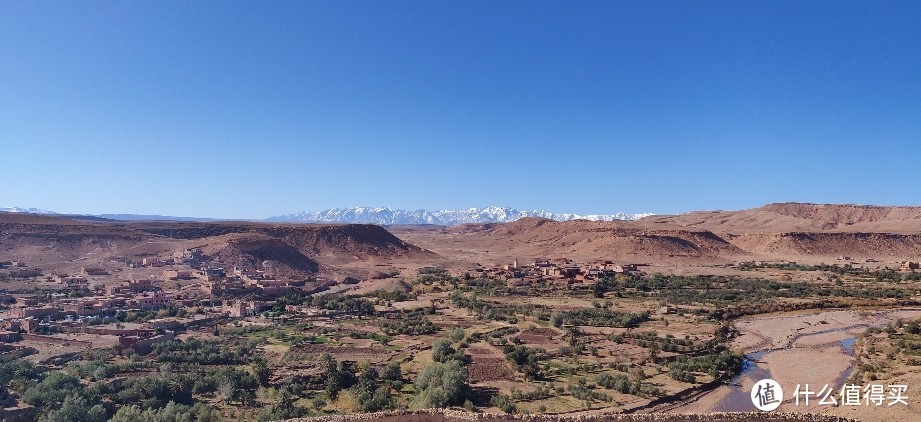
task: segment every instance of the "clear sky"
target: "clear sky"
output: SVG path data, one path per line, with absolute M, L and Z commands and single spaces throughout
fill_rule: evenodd
M 132 213 L 249 218 L 349 206 L 444 209 L 492 205 L 582 213 L 644 212 L 671 213 L 699 209 L 741 209 L 778 201 L 921 205 L 921 2 L 838 1 L 618 2 L 474 1 L 193 1 L 0 1 L 0 206 L 34 207 L 74 213 Z

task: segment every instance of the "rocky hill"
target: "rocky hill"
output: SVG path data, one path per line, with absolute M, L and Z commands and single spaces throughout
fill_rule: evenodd
M 899 233 L 906 234 L 921 233 L 921 207 L 893 207 L 862 205 L 838 204 L 774 203 L 757 208 L 738 211 L 714 211 L 694 212 L 673 216 L 655 216 L 648 219 L 650 224 L 672 224 L 699 228 L 719 232 L 747 233 L 811 232 L 821 231 Z
M 245 266 L 268 261 L 288 272 L 316 272 L 321 265 L 336 265 L 344 256 L 351 262 L 380 259 L 423 259 L 435 257 L 433 253 L 401 240 L 379 226 L 361 225 L 272 224 L 243 222 L 105 222 L 78 220 L 60 216 L 0 213 L 0 259 L 23 259 L 36 264 L 55 265 L 90 259 L 94 261 L 168 255 L 186 248 L 202 247 L 211 260 L 230 266 L 236 265 Z
M 271 268 L 276 276 L 293 276 L 297 274 L 317 272 L 320 268 L 318 263 L 306 255 L 296 247 L 281 239 L 263 234 L 253 233 L 247 233 L 214 237 L 208 239 L 209 244 L 203 245 L 203 252 L 211 263 L 227 267 L 238 267 L 248 269 L 260 269 Z
M 778 203 L 741 211 L 715 211 L 695 212 L 673 216 L 651 216 L 638 221 L 614 221 L 610 222 L 570 221 L 561 222 L 543 218 L 523 218 L 511 223 L 473 224 L 460 225 L 426 235 L 423 231 L 397 231 L 400 236 L 442 254 L 464 252 L 469 259 L 499 253 L 503 257 L 570 257 L 576 259 L 595 259 L 608 258 L 637 260 L 650 259 L 661 262 L 681 258 L 715 262 L 745 259 L 795 259 L 811 257 L 827 260 L 842 255 L 893 260 L 921 258 L 921 207 L 885 207 L 879 206 Z
M 560 255 L 612 256 L 619 255 L 703 257 L 714 257 L 740 254 L 745 252 L 711 232 L 704 230 L 691 230 L 680 227 L 658 227 L 654 230 L 647 230 L 641 225 L 634 222 L 602 222 L 576 221 L 560 222 L 543 219 L 523 219 L 515 222 L 487 229 L 487 236 L 507 238 L 515 242 L 550 245 L 560 249 Z
M 875 258 L 879 257 L 899 259 L 915 259 L 921 255 L 921 234 L 867 233 L 817 232 L 786 232 L 784 233 L 750 233 L 738 235 L 724 235 L 728 242 L 749 253 L 770 256 L 818 256 L 831 257 L 840 255 L 867 258 Z

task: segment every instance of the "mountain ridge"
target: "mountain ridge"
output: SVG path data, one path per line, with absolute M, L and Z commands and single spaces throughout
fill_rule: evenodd
M 20 214 L 29 214 L 80 217 L 91 217 L 115 221 L 181 221 L 202 222 L 243 221 L 285 223 L 333 223 L 391 225 L 429 225 L 452 226 L 471 223 L 503 223 L 529 217 L 544 218 L 557 221 L 583 220 L 596 221 L 633 221 L 656 214 L 648 213 L 629 214 L 623 213 L 600 215 L 596 214 L 554 213 L 543 210 L 524 211 L 509 207 L 490 206 L 481 208 L 470 208 L 459 210 L 406 210 L 383 207 L 366 207 L 332 208 L 316 212 L 305 211 L 261 219 L 225 219 L 201 217 L 188 217 L 146 214 L 64 214 L 53 211 L 32 208 L 10 207 L 0 208 L 0 212 Z
M 560 221 L 582 220 L 597 221 L 634 221 L 654 214 L 649 213 L 635 214 L 620 213 L 603 215 L 592 214 L 582 215 L 571 213 L 554 213 L 543 210 L 528 211 L 507 207 L 490 206 L 482 208 L 471 208 L 459 210 L 405 210 L 382 207 L 369 207 L 333 208 L 316 212 L 303 211 L 296 213 L 272 217 L 263 220 L 267 222 L 284 222 L 353 223 L 387 225 L 419 225 L 423 224 L 449 226 L 472 223 L 500 223 L 516 221 L 522 218 L 534 217 Z
M 10 207 L 0 207 L 0 212 L 15 213 L 25 213 L 34 214 L 51 215 L 55 215 L 59 213 L 46 210 L 34 208 L 24 208 L 12 206 Z

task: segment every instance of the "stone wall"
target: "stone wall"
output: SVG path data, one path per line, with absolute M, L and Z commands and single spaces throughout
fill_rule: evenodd
M 426 409 L 414 411 L 387 412 L 347 415 L 333 415 L 308 418 L 293 419 L 288 422 L 348 422 L 371 421 L 396 422 L 732 422 L 789 421 L 812 422 L 852 422 L 851 419 L 822 414 L 755 412 L 749 413 L 674 414 L 621 414 L 568 416 L 560 415 L 515 415 L 471 413 L 457 410 Z
M 58 345 L 68 345 L 86 348 L 90 348 L 94 345 L 90 342 L 89 342 L 64 338 L 40 335 L 32 334 L 22 334 L 23 340 L 27 340 Z
M 0 420 L 7 422 L 27 422 L 36 420 L 36 409 L 31 406 L 26 406 L 24 407 L 16 407 L 0 409 Z

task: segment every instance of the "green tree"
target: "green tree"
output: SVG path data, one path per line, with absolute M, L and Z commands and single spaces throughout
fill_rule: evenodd
M 402 380 L 402 372 L 399 364 L 395 362 L 389 362 L 384 368 L 381 374 L 381 378 L 385 380 L 392 381 L 397 381 Z
M 248 371 L 232 368 L 221 373 L 218 383 L 218 392 L 221 398 L 226 401 L 230 401 L 235 400 L 239 401 L 244 405 L 255 400 L 255 389 L 259 386 L 256 380 Z
M 380 385 L 378 371 L 367 362 L 363 362 L 358 378 L 358 381 L 354 388 L 354 392 L 361 411 L 366 412 L 373 412 L 388 408 L 393 407 L 395 403 L 393 398 L 390 394 L 389 387 Z
M 324 354 L 321 359 L 325 366 L 326 393 L 330 399 L 335 399 L 340 391 L 351 386 L 354 382 L 354 378 L 351 373 L 345 370 L 341 362 L 337 362 L 330 354 Z
M 281 404 L 274 404 L 263 407 L 256 415 L 256 420 L 261 421 L 274 421 L 298 418 L 303 416 L 308 413 L 307 409 L 299 406 L 285 406 Z
M 402 377 L 402 372 L 399 364 L 395 362 L 389 362 L 384 368 L 381 374 L 381 378 L 393 389 L 397 391 L 401 390 L 403 386 Z
M 454 359 L 446 363 L 435 362 L 423 368 L 417 376 L 414 383 L 414 388 L 416 392 L 416 405 L 423 408 L 442 408 L 452 405 L 462 403 L 468 393 L 469 388 L 466 368 L 459 362 Z
M 553 313 L 550 318 L 551 322 L 553 326 L 559 328 L 563 325 L 564 321 L 564 315 L 563 315 L 559 313 Z
M 450 341 L 442 339 L 439 339 L 434 342 L 432 346 L 433 353 L 432 357 L 435 362 L 445 362 L 453 357 L 455 351 L 452 347 Z
M 465 335 L 465 331 L 461 328 L 457 328 L 453 329 L 450 334 L 450 336 L 451 340 L 455 342 L 459 342 L 464 339 Z
M 499 408 L 504 412 L 508 414 L 512 414 L 517 412 L 517 408 L 513 400 L 507 396 L 503 395 L 496 395 L 491 398 L 491 404 Z
M 330 399 L 335 399 L 342 388 L 338 364 L 329 354 L 325 354 L 321 357 L 324 363 L 325 371 L 325 380 L 326 392 Z
M 203 403 L 198 403 L 193 406 L 188 406 L 170 401 L 164 407 L 157 409 L 151 409 L 143 410 L 136 406 L 125 406 L 118 409 L 109 422 L 136 422 L 140 421 L 147 422 L 211 422 L 212 418 L 211 409 Z
M 63 401 L 59 409 L 50 411 L 38 420 L 42 422 L 103 422 L 107 420 L 106 410 L 100 404 L 91 405 L 88 400 L 78 393 L 70 393 Z
M 141 409 L 136 406 L 126 406 L 119 408 L 113 416 L 109 421 L 112 422 L 134 422 L 143 421 L 144 413 Z
M 263 359 L 259 358 L 254 360 L 251 365 L 253 373 L 260 386 L 265 387 L 269 385 L 269 380 L 273 371 L 268 367 L 267 362 Z
M 515 368 L 523 373 L 527 379 L 533 380 L 542 377 L 539 363 L 540 359 L 547 354 L 543 349 L 535 348 L 531 348 L 521 345 L 509 345 L 505 347 L 504 353 L 506 358 Z
M 47 406 L 63 402 L 65 398 L 72 394 L 81 392 L 83 388 L 78 379 L 62 372 L 52 372 L 43 380 L 31 388 L 28 389 L 23 396 L 24 401 L 35 406 Z

